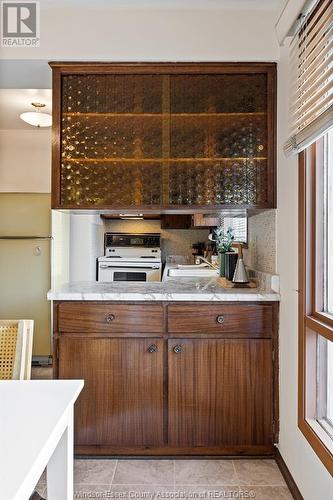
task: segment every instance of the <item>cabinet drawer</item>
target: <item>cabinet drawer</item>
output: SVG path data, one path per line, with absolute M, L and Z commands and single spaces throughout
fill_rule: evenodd
M 175 305 L 171 304 L 168 308 L 168 332 L 174 334 L 182 334 L 186 333 L 195 334 L 213 334 L 224 333 L 239 337 L 258 336 L 265 336 L 270 337 L 272 334 L 272 307 L 269 305 L 244 304 L 236 305 L 217 305 L 207 306 L 200 304 L 194 305 Z
M 58 305 L 58 332 L 87 332 L 104 333 L 111 332 L 124 334 L 137 333 L 154 333 L 163 332 L 163 310 L 161 306 L 157 305 L 108 304 L 82 303 L 66 302 Z

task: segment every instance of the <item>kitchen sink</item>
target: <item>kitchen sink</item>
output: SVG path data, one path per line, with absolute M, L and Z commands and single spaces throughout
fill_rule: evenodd
M 168 277 L 211 277 L 218 276 L 218 270 L 212 269 L 208 267 L 190 266 L 188 268 L 184 267 L 180 268 L 169 268 L 167 274 Z

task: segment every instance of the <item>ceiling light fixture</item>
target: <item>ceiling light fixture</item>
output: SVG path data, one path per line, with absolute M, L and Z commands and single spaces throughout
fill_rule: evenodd
M 50 114 L 40 111 L 47 105 L 40 103 L 35 102 L 31 103 L 35 110 L 36 111 L 26 112 L 20 114 L 20 118 L 27 123 L 38 128 L 43 127 L 50 127 L 52 124 L 52 117 Z

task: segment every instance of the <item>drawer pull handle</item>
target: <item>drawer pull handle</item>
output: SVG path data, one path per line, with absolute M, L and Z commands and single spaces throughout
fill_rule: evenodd
M 157 345 L 153 344 L 148 347 L 148 352 L 151 353 L 157 352 L 158 349 Z
M 225 319 L 223 315 L 218 315 L 216 318 L 217 323 L 222 324 L 224 323 Z
M 109 323 L 110 323 L 115 320 L 115 315 L 113 314 L 108 314 L 106 317 L 106 322 Z
M 181 353 L 182 351 L 182 346 L 180 345 L 176 345 L 175 347 L 174 345 L 173 351 L 177 354 Z

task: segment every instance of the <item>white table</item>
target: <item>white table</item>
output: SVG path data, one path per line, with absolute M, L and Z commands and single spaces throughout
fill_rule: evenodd
M 47 494 L 48 500 L 73 500 L 73 406 L 84 385 L 83 380 L 38 380 L 34 381 L 0 381 L 0 500 L 27 500 L 33 492 L 34 488 L 47 465 Z

